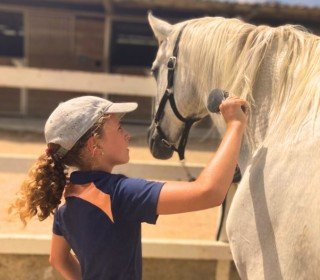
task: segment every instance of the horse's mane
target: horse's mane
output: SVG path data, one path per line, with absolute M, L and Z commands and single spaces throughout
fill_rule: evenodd
M 269 119 L 270 129 L 274 129 L 277 133 L 284 132 L 297 134 L 306 120 L 316 120 L 320 103 L 320 38 L 308 32 L 300 26 L 286 25 L 275 28 L 263 25 L 257 26 L 246 23 L 238 19 L 231 19 L 206 17 L 188 21 L 180 43 L 181 53 L 189 54 L 188 67 L 193 70 L 188 74 L 197 75 L 197 80 L 200 90 L 208 94 L 212 87 L 221 88 L 247 100 L 252 108 L 254 104 L 254 87 L 256 78 L 266 53 L 271 48 L 275 49 L 273 57 L 276 67 L 272 73 L 272 91 L 270 95 L 272 100 Z

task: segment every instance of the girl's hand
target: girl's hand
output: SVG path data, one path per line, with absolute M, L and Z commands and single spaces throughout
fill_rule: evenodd
M 247 108 L 247 102 L 244 100 L 238 97 L 228 97 L 227 99 L 223 101 L 219 107 L 221 113 L 228 127 L 229 126 L 235 125 L 239 125 L 244 128 L 245 128 L 247 121 L 247 117 L 246 113 L 242 111 L 241 105 L 243 108 Z

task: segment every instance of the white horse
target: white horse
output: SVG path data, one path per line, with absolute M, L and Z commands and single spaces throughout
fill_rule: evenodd
M 166 88 L 167 80 L 167 61 L 172 54 L 179 32 L 185 26 L 180 39 L 174 83 L 174 95 L 178 110 L 183 116 L 203 117 L 208 114 L 206 103 L 208 95 L 213 88 L 219 88 L 246 99 L 250 105 L 248 125 L 241 152 L 239 163 L 243 176 L 232 203 L 227 222 L 227 232 L 233 257 L 241 279 L 320 279 L 320 109 L 320 38 L 304 31 L 302 27 L 287 25 L 274 28 L 267 26 L 257 26 L 243 22 L 237 19 L 214 18 L 208 17 L 186 21 L 173 25 L 149 15 L 149 22 L 159 43 L 158 53 L 152 67 L 158 83 L 157 105 Z M 173 143 L 178 143 L 183 129 L 183 123 L 177 119 L 167 103 L 160 125 L 168 140 Z M 153 154 L 160 158 L 168 158 L 172 152 L 161 145 L 152 124 L 150 134 L 154 140 L 150 147 Z M 215 124 L 223 131 L 223 125 L 219 116 L 213 116 Z

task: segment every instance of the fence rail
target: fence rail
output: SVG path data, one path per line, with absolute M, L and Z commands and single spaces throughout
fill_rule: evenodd
M 0 66 L 0 87 L 18 88 L 27 89 L 41 89 L 61 91 L 73 91 L 91 93 L 99 93 L 125 95 L 142 96 L 151 97 L 155 95 L 156 89 L 156 84 L 153 78 L 140 76 L 103 73 L 96 73 L 80 71 L 58 70 L 44 69 L 24 67 Z
M 166 239 L 142 238 L 143 250 L 143 256 L 149 258 L 185 259 L 212 260 L 232 260 L 231 250 L 230 252 L 229 244 L 212 240 L 198 240 Z M 32 254 L 36 255 L 49 254 L 51 235 L 45 235 L 35 234 L 31 235 L 25 234 L 0 234 L 0 254 Z

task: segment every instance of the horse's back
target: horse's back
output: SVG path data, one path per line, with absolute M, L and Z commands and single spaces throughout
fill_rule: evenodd
M 311 138 L 306 141 L 298 141 L 296 145 L 291 146 L 284 142 L 276 142 L 260 147 L 256 152 L 251 163 L 245 173 L 232 203 L 227 223 L 227 230 L 232 253 L 242 279 L 320 279 L 320 225 L 319 221 L 320 209 L 320 136 Z

